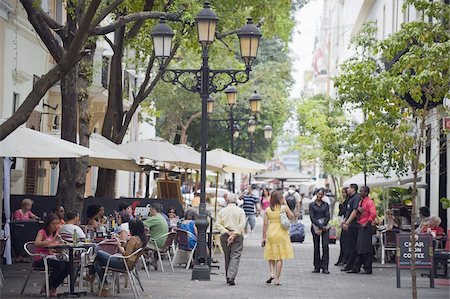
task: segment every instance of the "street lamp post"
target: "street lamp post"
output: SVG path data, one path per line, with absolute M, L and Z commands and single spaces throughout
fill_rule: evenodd
M 200 69 L 166 69 L 166 60 L 170 57 L 171 49 L 171 41 L 174 34 L 170 27 L 165 22 L 165 18 L 160 18 L 160 23 L 156 25 L 152 33 L 155 55 L 160 61 L 160 68 L 164 73 L 161 79 L 166 82 L 178 85 L 189 91 L 199 93 L 202 101 L 201 126 L 201 192 L 199 210 L 199 218 L 195 221 L 198 231 L 197 257 L 192 273 L 192 280 L 210 280 L 210 269 L 207 262 L 206 241 L 206 230 L 208 223 L 206 216 L 206 198 L 205 194 L 206 184 L 206 158 L 208 138 L 207 131 L 208 118 L 207 116 L 208 106 L 208 101 L 210 94 L 222 91 L 230 85 L 248 82 L 251 69 L 251 64 L 256 57 L 261 35 L 258 28 L 253 23 L 251 19 L 237 32 L 239 38 L 241 55 L 244 61 L 246 66 L 245 70 L 214 70 L 209 67 L 209 59 L 208 50 L 215 37 L 215 28 L 218 21 L 218 17 L 210 7 L 210 3 L 206 2 L 203 8 L 197 16 L 196 20 L 198 32 L 198 38 L 202 48 L 202 65 Z M 187 76 L 191 76 L 191 80 L 182 81 L 182 77 Z M 224 75 L 227 77 L 227 81 L 223 80 Z
M 247 120 L 241 119 L 235 119 L 233 112 L 233 109 L 237 102 L 237 90 L 235 86 L 228 86 L 224 91 L 227 99 L 227 103 L 229 107 L 227 119 L 208 119 L 211 121 L 225 121 L 228 123 L 230 143 L 230 152 L 235 155 L 234 142 L 239 136 L 240 130 L 237 122 Z M 259 113 L 261 109 L 261 103 L 262 99 L 256 91 L 255 91 L 249 99 L 249 104 L 252 115 L 253 114 Z M 235 173 L 232 173 L 232 192 L 235 192 Z M 211 114 L 213 112 L 213 108 L 212 104 L 208 108 L 208 114 Z

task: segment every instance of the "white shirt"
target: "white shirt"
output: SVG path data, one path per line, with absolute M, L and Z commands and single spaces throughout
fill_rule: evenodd
M 118 229 L 118 233 L 120 234 L 120 232 L 125 231 L 126 231 L 128 235 L 130 234 L 129 225 L 129 223 L 127 222 L 125 223 L 120 224 L 120 225 Z
M 63 239 L 68 239 L 66 240 L 71 241 L 72 239 L 73 233 L 75 229 L 78 239 L 85 239 L 86 237 L 85 233 L 83 231 L 79 226 L 72 224 L 64 224 L 60 227 L 59 232 L 59 234 L 63 236 L 63 235 L 67 236 L 67 237 Z

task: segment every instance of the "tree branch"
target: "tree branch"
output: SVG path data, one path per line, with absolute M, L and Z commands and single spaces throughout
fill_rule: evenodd
M 145 20 L 137 20 L 131 29 L 130 29 L 125 37 L 126 42 L 127 41 L 133 38 L 139 33 L 139 29 L 141 28 L 144 23 Z M 143 8 L 143 10 L 144 12 L 152 10 L 154 5 L 154 0 L 147 0 Z
M 104 11 L 100 13 L 98 17 L 92 22 L 90 28 L 89 26 L 89 31 L 93 30 L 93 29 L 99 25 L 102 20 L 103 20 L 113 11 L 124 1 L 122 0 L 117 0 L 111 4 L 107 7 L 106 7 Z
M 139 20 L 153 19 L 157 19 L 163 16 L 167 19 L 173 21 L 179 21 L 180 14 L 171 13 L 157 12 L 138 12 L 119 17 L 116 21 L 106 26 L 102 27 L 98 27 L 92 30 L 92 35 L 104 35 L 114 31 L 118 28 L 127 24 L 128 23 Z
M 83 46 L 89 36 L 89 29 L 92 21 L 94 17 L 101 2 L 101 0 L 92 0 L 89 5 L 84 15 L 79 24 L 77 32 L 73 39 L 69 48 L 65 56 L 72 57 L 78 56 L 78 53 Z M 66 66 L 63 64 L 61 67 L 64 69 Z
M 40 13 L 43 18 L 43 19 L 48 26 L 52 29 L 58 34 L 62 30 L 63 26 L 64 25 L 59 24 L 57 21 L 52 18 L 47 14 L 45 12 L 41 11 Z
M 52 33 L 43 16 L 41 16 L 46 13 L 39 13 L 35 6 L 34 1 L 30 0 L 20 0 L 27 13 L 28 19 L 38 35 L 44 43 L 52 56 L 56 62 L 60 62 L 63 56 L 63 50 L 59 44 L 55 37 Z

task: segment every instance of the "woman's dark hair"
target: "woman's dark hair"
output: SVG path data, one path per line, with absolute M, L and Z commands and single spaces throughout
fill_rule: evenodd
M 169 212 L 172 211 L 176 214 L 176 208 L 175 207 L 171 207 L 169 208 L 167 213 L 171 213 Z
M 48 236 L 49 235 L 50 235 L 49 229 L 48 231 L 50 225 L 52 221 L 57 220 L 59 221 L 59 217 L 54 214 L 55 213 L 51 213 L 47 215 L 44 222 L 43 228 Z M 52 235 L 54 236 L 56 234 L 56 230 Z
M 264 196 L 264 191 L 268 191 L 267 192 L 270 197 L 270 192 L 268 188 L 262 188 L 261 191 L 261 196 L 260 203 L 262 204 Z
M 274 210 L 276 205 L 281 205 L 281 200 L 283 196 L 282 195 L 281 191 L 275 191 L 271 193 L 270 203 L 270 207 L 273 212 Z
M 425 207 L 420 207 L 419 209 L 419 213 L 424 217 L 430 217 L 430 212 L 429 208 L 424 206 Z
M 100 209 L 101 208 L 97 205 L 92 205 L 88 206 L 88 207 L 86 211 L 86 215 L 88 219 L 90 219 L 97 215 Z
M 123 224 L 124 223 L 130 222 L 130 217 L 127 211 L 123 210 L 122 211 L 121 210 L 119 214 L 120 216 Z
M 136 218 L 130 221 L 129 222 L 129 226 L 130 234 L 133 236 L 137 236 L 141 239 L 142 245 L 142 247 L 145 247 L 147 244 L 147 237 L 145 232 L 144 225 L 142 221 Z
M 411 220 L 411 216 L 409 211 L 407 207 L 405 206 L 403 206 L 399 208 L 399 216 L 401 216 L 405 217 L 409 220 Z

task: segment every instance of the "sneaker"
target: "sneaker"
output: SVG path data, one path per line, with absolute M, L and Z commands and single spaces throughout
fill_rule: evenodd
M 156 272 L 158 269 L 158 264 L 156 259 L 154 258 L 150 258 L 150 262 L 149 260 L 150 265 L 152 265 Z

